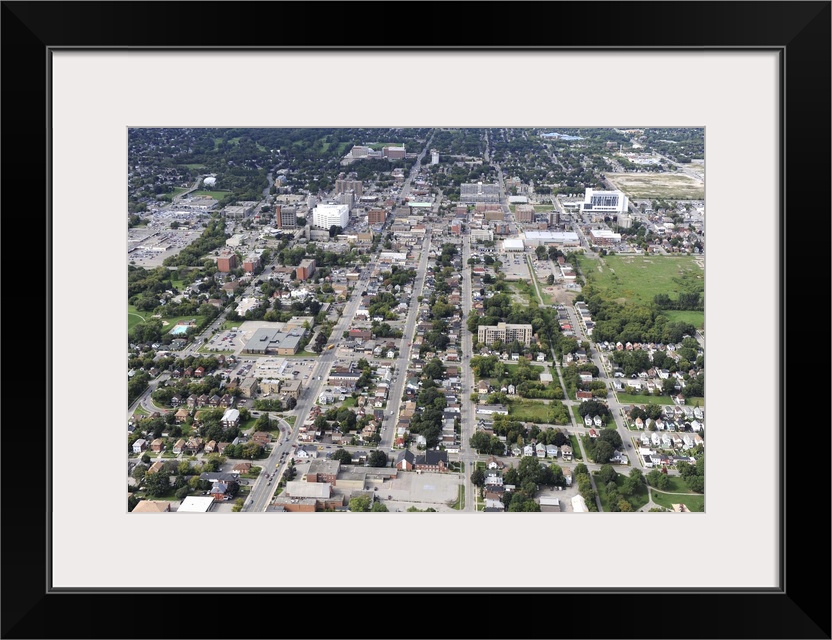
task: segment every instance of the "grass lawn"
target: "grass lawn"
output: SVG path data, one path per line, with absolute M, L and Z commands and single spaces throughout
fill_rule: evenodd
M 140 405 L 134 410 L 133 415 L 140 416 L 144 416 L 149 415 L 149 412 L 146 410 Z
M 187 191 L 189 189 L 182 187 L 174 187 L 172 191 L 169 195 L 173 197 L 175 197 Z
M 570 435 L 570 439 L 573 452 L 573 458 L 576 460 L 583 460 L 580 445 L 577 436 L 573 435 Z
M 295 415 L 291 415 L 289 416 L 283 417 L 284 420 L 291 425 L 294 426 L 297 416 Z
M 648 503 L 648 490 L 646 485 L 641 485 L 634 495 L 629 496 L 625 498 L 631 505 L 633 511 L 640 509 Z M 611 508 L 606 491 L 606 486 L 599 480 L 597 472 L 593 472 L 593 476 L 598 493 L 602 506 L 604 512 L 610 512 Z M 620 490 L 627 475 L 619 473 L 616 478 L 616 484 Z
M 464 490 L 464 486 L 460 485 L 458 488 L 458 498 L 456 503 L 452 505 L 452 508 L 456 510 L 463 510 L 465 502 Z
M 580 426 L 585 426 L 583 420 L 585 419 L 580 415 L 579 411 L 579 407 L 576 405 L 572 405 L 571 409 L 575 417 L 576 422 Z
M 698 329 L 704 329 L 704 311 L 678 311 L 670 310 L 668 311 L 663 311 L 662 314 L 668 317 L 671 322 L 686 322 L 692 324 Z
M 623 404 L 649 404 L 672 405 L 674 404 L 673 400 L 668 396 L 659 396 L 637 395 L 621 393 L 619 392 L 617 395 L 619 402 Z
M 540 402 L 520 400 L 509 402 L 509 416 L 517 420 L 538 423 L 550 422 L 550 414 L 549 405 Z
M 673 400 L 668 396 L 657 396 L 637 395 L 618 393 L 617 396 L 620 403 L 625 404 L 646 404 L 673 405 Z M 704 397 L 688 397 L 686 400 L 686 405 L 691 406 L 698 406 L 704 409 L 705 405 L 704 401 Z
M 506 364 L 505 369 L 513 375 L 520 366 L 517 364 Z M 529 365 L 529 367 L 534 373 L 539 374 L 544 372 L 544 367 L 539 365 Z
M 222 326 L 223 331 L 224 330 L 232 328 L 236 328 L 241 326 L 245 320 L 240 320 L 238 321 L 225 321 Z
M 697 263 L 697 258 L 693 256 L 608 256 L 598 259 L 591 259 L 583 256 L 578 258 L 580 270 L 584 277 L 607 297 L 619 302 L 651 303 L 656 294 L 663 293 L 675 298 L 678 291 L 704 293 L 704 271 Z
M 138 312 L 133 305 L 128 305 L 128 331 L 138 324 L 145 322 L 150 315 L 148 312 Z
M 197 163 L 191 163 L 182 165 L 183 166 L 190 169 L 202 169 L 206 168 L 205 165 Z
M 203 344 L 196 350 L 201 353 L 220 355 L 232 355 L 236 352 L 233 350 L 229 350 L 219 349 L 206 344 Z
M 662 493 L 654 489 L 651 492 L 653 502 L 667 509 L 672 509 L 672 504 L 685 504 L 691 512 L 704 512 L 705 495 L 683 495 Z
M 350 396 L 346 398 L 344 402 L 340 405 L 343 407 L 353 407 L 357 405 L 357 402 L 356 398 Z
M 239 429 L 241 432 L 245 432 L 253 428 L 255 423 L 257 422 L 257 418 L 250 418 L 249 420 L 240 422 Z
M 193 197 L 209 197 L 213 198 L 218 201 L 227 195 L 233 193 L 229 190 L 197 190 L 189 194 Z

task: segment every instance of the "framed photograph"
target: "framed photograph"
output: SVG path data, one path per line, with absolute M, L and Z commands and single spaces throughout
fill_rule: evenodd
M 378 613 L 384 635 L 399 635 L 390 620 L 436 620 L 449 595 L 493 596 L 532 606 L 522 615 L 473 610 L 472 636 L 830 638 L 829 563 L 817 559 L 831 537 L 824 512 L 830 460 L 812 460 L 813 418 L 803 410 L 786 411 L 786 372 L 803 379 L 792 395 L 806 391 L 820 360 L 794 330 L 807 320 L 805 263 L 828 249 L 828 206 L 816 200 L 830 189 L 830 2 L 493 3 L 479 7 L 471 22 L 438 33 L 432 9 L 448 5 L 405 5 L 418 24 L 392 30 L 373 5 L 270 3 L 2 3 L 6 222 L 7 262 L 40 253 L 28 240 L 43 233 L 45 259 L 36 259 L 34 291 L 28 259 L 21 278 L 5 278 L 7 308 L 41 298 L 39 283 L 46 283 L 44 357 L 31 365 L 45 370 L 45 384 L 21 388 L 36 417 L 26 419 L 46 456 L 22 456 L 13 415 L 4 429 L 3 638 L 151 636 L 228 637 L 283 634 L 259 613 L 260 595 L 294 612 L 313 611 L 306 635 L 348 638 L 343 622 L 317 613 L 323 593 Z M 585 129 L 704 128 L 707 249 L 704 253 L 708 420 L 707 507 L 702 513 L 599 513 L 586 515 L 454 513 L 230 513 L 141 515 L 126 511 L 123 428 L 125 349 L 125 210 L 130 129 L 205 128 L 439 128 Z M 7 407 L 19 408 L 20 363 L 32 361 L 32 341 L 11 321 L 6 332 Z M 182 597 L 212 619 L 198 629 L 177 605 Z M 553 602 L 560 609 L 549 623 L 517 624 Z M 823 246 L 806 247 L 807 222 L 822 223 Z M 116 603 L 121 629 L 96 613 Z M 299 16 L 271 24 L 268 10 Z M 808 583 L 797 577 L 807 567 L 820 577 Z M 163 631 L 147 626 L 155 614 L 164 618 Z M 376 637 L 363 621 L 358 636 Z M 787 237 L 793 263 L 787 271 Z

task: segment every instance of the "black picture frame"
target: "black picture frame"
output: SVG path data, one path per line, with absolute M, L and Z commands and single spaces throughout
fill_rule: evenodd
M 263 28 L 264 4 L 259 2 L 208 2 L 202 12 L 191 2 L 2 2 L 3 167 L 4 238 L 7 242 L 4 301 L 38 309 L 50 299 L 47 262 L 37 255 L 20 278 L 13 249 L 19 236 L 44 234 L 44 256 L 50 254 L 49 127 L 50 51 L 65 48 L 105 50 L 112 48 L 356 48 L 356 36 L 347 25 L 360 25 L 360 32 L 383 34 L 358 47 L 374 50 L 429 47 L 476 50 L 524 48 L 624 49 L 779 50 L 782 76 L 781 261 L 781 344 L 767 346 L 782 364 L 780 424 L 782 513 L 781 588 L 773 591 L 656 593 L 594 591 L 555 595 L 543 592 L 472 593 L 473 598 L 452 602 L 449 596 L 466 594 L 452 589 L 385 594 L 342 594 L 304 600 L 304 595 L 205 593 L 166 596 L 150 592 L 57 594 L 50 592 L 46 539 L 49 523 L 48 482 L 58 481 L 41 472 L 57 454 L 49 449 L 33 471 L 32 456 L 23 454 L 13 426 L 21 405 L 36 409 L 29 427 L 33 440 L 49 442 L 51 426 L 43 390 L 61 382 L 49 379 L 49 352 L 34 358 L 37 346 L 10 337 L 15 318 L 6 316 L 3 364 L 6 427 L 3 431 L 2 622 L 2 638 L 219 637 L 269 637 L 297 633 L 287 620 L 307 618 L 306 634 L 315 637 L 459 636 L 463 637 L 830 638 L 829 519 L 827 433 L 818 431 L 822 453 L 813 461 L 804 426 L 786 408 L 786 380 L 794 381 L 792 397 L 805 390 L 805 368 L 820 369 L 791 327 L 808 325 L 799 290 L 806 267 L 828 252 L 830 173 L 830 2 L 598 2 L 480 3 L 459 6 L 473 14 L 465 25 L 454 26 L 448 4 L 406 3 L 423 23 L 390 30 L 390 3 L 271 3 L 300 26 L 296 30 Z M 543 624 L 531 621 L 546 615 L 555 601 L 562 615 Z M 813 285 L 830 272 L 828 259 L 813 271 Z M 443 625 L 442 606 L 458 621 L 452 632 Z M 20 389 L 21 364 L 35 378 Z M 229 26 L 221 31 L 214 22 L 219 11 Z M 820 301 L 828 302 L 829 283 L 824 279 Z M 822 242 L 806 249 L 807 232 Z M 406 567 L 408 562 L 391 560 L 388 569 Z M 187 29 L 160 28 L 162 23 L 188 25 Z M 829 329 L 815 334 L 824 343 Z M 787 271 L 785 257 L 790 254 L 793 268 Z M 608 29 L 583 28 L 601 22 Z M 120 626 L 109 626 L 113 612 Z

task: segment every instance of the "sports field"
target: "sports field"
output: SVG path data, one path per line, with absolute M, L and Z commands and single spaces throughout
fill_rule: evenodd
M 621 302 L 652 302 L 656 294 L 668 294 L 672 298 L 677 298 L 679 292 L 704 292 L 704 270 L 695 256 L 652 256 L 607 256 L 599 259 L 579 258 L 580 269 L 587 281 L 604 293 L 608 298 Z

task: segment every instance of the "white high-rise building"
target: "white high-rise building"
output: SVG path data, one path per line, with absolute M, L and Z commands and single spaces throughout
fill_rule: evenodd
M 591 214 L 610 214 L 614 215 L 626 213 L 628 210 L 628 198 L 622 191 L 598 191 L 587 187 L 585 194 L 585 198 L 581 205 L 581 210 Z
M 439 164 L 439 152 L 435 150 L 431 150 L 431 165 L 435 165 Z
M 325 229 L 329 229 L 333 226 L 339 226 L 343 229 L 347 227 L 349 220 L 349 206 L 346 204 L 319 204 L 313 209 L 312 224 L 313 226 Z

